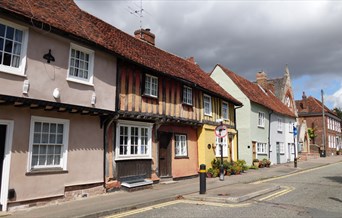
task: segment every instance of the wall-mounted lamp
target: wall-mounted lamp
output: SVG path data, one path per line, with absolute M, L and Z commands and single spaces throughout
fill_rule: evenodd
M 94 105 L 95 105 L 96 101 L 96 95 L 94 91 L 91 97 L 91 104 Z
M 55 88 L 53 92 L 53 96 L 55 99 L 59 99 L 60 97 L 60 92 L 58 88 Z
M 215 150 L 216 150 L 216 144 L 214 143 L 212 143 L 212 149 Z
M 22 89 L 23 94 L 27 94 L 29 89 L 29 84 L 30 86 L 29 80 L 24 80 L 23 87 L 23 91 Z
M 47 60 L 47 63 L 50 63 L 50 61 L 53 61 L 54 63 L 55 59 L 52 55 L 51 53 L 51 49 L 48 50 L 50 51 L 46 54 L 44 54 L 43 58 Z

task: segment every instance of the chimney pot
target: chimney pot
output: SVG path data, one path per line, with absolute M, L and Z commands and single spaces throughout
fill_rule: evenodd
M 155 36 L 152 32 L 151 33 L 149 28 L 145 29 L 141 29 L 137 30 L 134 32 L 135 38 L 137 38 L 150 44 L 154 46 L 155 44 Z

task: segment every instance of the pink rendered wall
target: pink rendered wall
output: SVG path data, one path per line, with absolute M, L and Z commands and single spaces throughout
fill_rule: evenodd
M 172 176 L 173 178 L 190 176 L 198 174 L 199 165 L 198 167 L 198 159 L 197 128 L 186 126 L 178 126 L 166 125 L 160 127 L 157 131 L 169 132 L 173 133 L 172 141 L 171 156 L 172 162 L 171 166 L 172 170 Z M 179 158 L 175 157 L 175 134 L 183 134 L 187 135 L 188 157 L 186 158 Z
M 16 191 L 16 201 L 21 201 L 64 195 L 64 190 L 65 186 L 99 183 L 103 182 L 103 131 L 100 127 L 99 117 L 76 114 L 72 114 L 64 112 L 45 111 L 41 109 L 30 109 L 27 107 L 4 106 L 3 104 L 0 108 L 0 120 L 14 120 L 14 125 L 13 140 L 11 153 L 9 188 L 14 188 Z M 31 116 L 37 116 L 64 119 L 70 120 L 69 133 L 68 151 L 67 158 L 67 172 L 63 173 L 56 173 L 32 175 L 27 175 L 28 156 L 29 144 Z

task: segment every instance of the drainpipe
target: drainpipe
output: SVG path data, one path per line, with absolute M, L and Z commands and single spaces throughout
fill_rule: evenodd
M 272 109 L 269 113 L 269 123 L 268 138 L 268 147 L 269 145 L 268 152 L 268 157 L 270 160 L 270 148 L 271 146 L 270 141 L 270 137 L 271 123 L 271 115 L 273 114 L 273 110 Z
M 236 136 L 237 150 L 237 160 L 239 160 L 239 147 L 238 134 L 237 125 L 236 114 L 236 110 L 244 106 L 242 105 L 240 106 L 234 107 L 234 116 L 235 128 L 234 128 L 236 132 Z

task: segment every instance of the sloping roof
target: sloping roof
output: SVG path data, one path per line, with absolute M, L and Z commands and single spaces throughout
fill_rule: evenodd
M 265 106 L 265 107 L 270 109 L 277 113 L 291 117 L 296 117 L 294 113 L 284 104 L 276 97 L 274 93 L 269 90 L 262 89 L 259 85 L 252 82 L 240 76 L 226 68 L 221 65 L 216 65 L 219 66 L 225 73 L 239 88 L 252 102 Z
M 317 114 L 322 113 L 322 102 L 315 98 L 311 96 L 310 96 L 306 98 L 306 108 L 304 108 L 305 106 L 304 99 L 300 100 L 296 100 L 296 106 L 298 110 L 298 113 L 315 113 Z M 332 114 L 336 116 L 336 114 L 328 108 L 325 106 L 324 105 L 324 110 L 327 114 L 328 113 Z
M 156 71 L 159 73 L 163 73 L 176 78 L 189 81 L 214 94 L 237 105 L 243 105 L 239 101 L 234 98 L 228 93 L 223 90 L 216 82 L 212 80 L 208 74 L 201 70 L 199 66 L 177 56 L 157 48 L 131 36 L 103 21 L 83 11 L 71 0 L 1 0 L 1 13 L 5 12 L 13 14 L 25 19 L 26 22 L 32 25 L 37 21 L 44 23 L 44 25 L 66 33 L 65 36 L 70 35 L 91 42 L 112 52 L 119 56 Z M 43 26 L 34 25 L 41 29 Z

